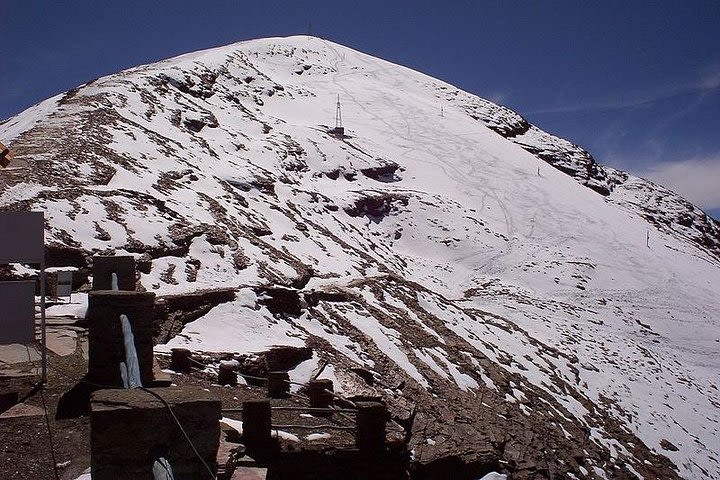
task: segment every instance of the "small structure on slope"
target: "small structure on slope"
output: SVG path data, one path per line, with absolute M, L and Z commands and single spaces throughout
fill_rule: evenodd
M 344 137 L 344 127 L 342 126 L 341 103 L 340 102 L 339 95 L 337 96 L 336 111 L 335 127 L 329 131 L 330 134 L 336 137 L 340 138 Z

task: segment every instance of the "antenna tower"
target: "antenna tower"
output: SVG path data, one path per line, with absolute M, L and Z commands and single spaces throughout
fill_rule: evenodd
M 342 127 L 341 105 L 340 102 L 339 95 L 339 93 L 337 97 L 336 112 L 335 127 L 336 131 L 338 131 L 343 128 Z

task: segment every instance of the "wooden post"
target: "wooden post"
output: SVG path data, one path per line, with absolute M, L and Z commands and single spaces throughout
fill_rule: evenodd
M 218 375 L 218 383 L 221 385 L 230 385 L 234 386 L 237 385 L 237 374 L 235 365 L 231 363 L 225 363 L 221 362 L 219 366 Z
M 189 349 L 181 348 L 171 348 L 171 361 L 170 368 L 177 372 L 185 373 L 190 371 L 192 367 L 192 354 Z
M 268 384 L 267 382 L 268 396 L 271 398 L 283 398 L 289 393 L 290 387 L 290 377 L 288 372 L 282 371 L 272 371 L 268 373 Z
M 311 380 L 308 385 L 309 388 L 308 393 L 310 400 L 310 408 L 327 408 L 331 406 L 333 402 L 333 382 L 329 379 L 318 379 L 316 380 Z

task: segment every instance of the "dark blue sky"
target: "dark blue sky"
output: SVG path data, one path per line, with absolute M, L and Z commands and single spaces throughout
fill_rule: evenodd
M 666 182 L 719 216 L 720 207 L 720 145 L 720 2 L 685 0 L 656 2 L 516 1 L 301 1 L 147 1 L 139 2 L 2 0 L 0 118 L 7 118 L 45 98 L 101 75 L 186 52 L 252 38 L 312 33 L 429 74 L 512 108 L 543 128 L 588 148 L 599 161 Z

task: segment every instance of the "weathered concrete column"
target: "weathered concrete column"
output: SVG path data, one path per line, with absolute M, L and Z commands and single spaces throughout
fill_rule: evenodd
M 112 290 L 112 272 L 117 274 L 119 290 L 130 291 L 136 290 L 136 276 L 135 259 L 131 256 L 93 256 L 93 279 L 92 290 Z
M 144 391 L 135 389 L 101 390 L 94 393 L 91 400 L 90 434 L 92 480 L 141 479 L 152 479 L 153 452 L 161 449 L 170 464 L 176 479 L 208 479 L 208 473 L 190 446 L 164 404 L 155 397 Z M 219 400 L 201 388 L 151 389 L 162 397 L 170 406 L 205 462 L 214 470 L 220 435 L 221 404 Z
M 189 372 L 192 368 L 192 354 L 189 349 L 181 348 L 172 348 L 171 351 L 170 369 L 180 373 L 185 373 Z
M 102 385 L 123 387 L 119 364 L 126 361 L 123 334 L 120 319 L 121 314 L 128 316 L 133 335 L 139 363 L 140 375 L 143 385 L 148 385 L 153 379 L 153 309 L 155 294 L 150 292 L 120 291 L 92 291 L 88 297 L 89 301 L 87 315 L 89 348 L 88 371 L 88 380 Z
M 311 380 L 308 385 L 308 394 L 310 401 L 310 407 L 315 408 L 327 408 L 331 406 L 333 402 L 333 382 L 329 379 L 318 379 L 314 380 Z
M 379 402 L 357 402 L 358 411 L 356 415 L 357 431 L 357 444 L 359 449 L 363 451 L 379 451 L 385 449 L 386 423 L 388 414 L 386 406 Z
M 267 383 L 268 394 L 270 398 L 283 398 L 287 396 L 290 390 L 290 377 L 288 372 L 282 371 L 275 371 L 271 372 L 268 372 L 268 385 Z
M 246 447 L 250 450 L 264 450 L 268 448 L 271 440 L 271 408 L 269 400 L 253 400 L 244 402 L 242 406 L 243 436 Z

